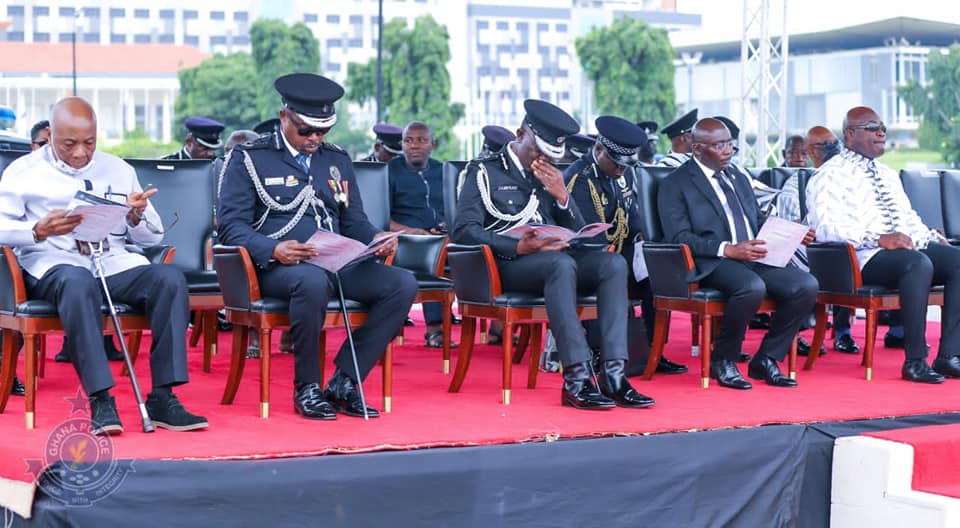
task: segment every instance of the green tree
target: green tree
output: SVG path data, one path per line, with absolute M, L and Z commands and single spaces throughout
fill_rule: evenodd
M 927 69 L 928 84 L 922 85 L 914 80 L 908 81 L 907 85 L 899 90 L 899 94 L 921 117 L 919 136 L 922 147 L 939 150 L 945 161 L 954 167 L 960 166 L 960 99 L 957 94 L 960 93 L 960 45 L 956 44 L 947 49 L 931 51 L 928 56 Z
M 258 92 L 257 105 L 261 119 L 274 116 L 281 105 L 279 96 L 273 88 L 273 83 L 276 78 L 289 73 L 318 73 L 320 64 L 319 43 L 309 28 L 304 23 L 298 23 L 288 27 L 283 21 L 270 19 L 259 19 L 250 26 L 250 35 L 253 63 L 257 74 L 250 84 Z
M 152 159 L 161 157 L 177 151 L 181 148 L 181 141 L 174 141 L 167 143 L 156 142 L 150 139 L 149 135 L 141 128 L 137 128 L 132 131 L 124 133 L 123 142 L 111 147 L 98 147 L 99 150 L 124 158 L 131 158 Z
M 461 103 L 450 104 L 451 85 L 449 73 L 446 66 L 450 59 L 449 35 L 445 27 L 439 24 L 428 14 L 417 18 L 413 27 L 408 28 L 404 19 L 394 19 L 383 26 L 383 94 L 381 103 L 384 110 L 384 119 L 402 126 L 413 120 L 423 121 L 431 127 L 438 145 L 432 156 L 438 159 L 455 159 L 461 156 L 459 143 L 452 132 L 453 127 L 466 113 Z M 348 99 L 360 103 L 376 100 L 377 62 L 375 58 L 364 64 L 348 64 Z
M 259 110 L 250 102 L 258 99 L 257 85 L 248 81 L 256 77 L 254 65 L 250 55 L 245 53 L 236 53 L 228 56 L 218 54 L 195 67 L 184 69 L 179 71 L 180 92 L 175 103 L 174 137 L 182 140 L 185 133 L 183 122 L 187 117 L 198 115 L 211 117 L 225 123 L 228 133 L 233 130 L 251 128 L 261 120 Z
M 594 28 L 586 35 L 575 40 L 575 48 L 584 72 L 593 83 L 594 103 L 598 114 L 612 114 L 636 121 L 649 120 L 665 123 L 673 119 L 675 110 L 674 73 L 674 52 L 665 30 L 653 28 L 641 20 L 622 16 L 607 28 Z

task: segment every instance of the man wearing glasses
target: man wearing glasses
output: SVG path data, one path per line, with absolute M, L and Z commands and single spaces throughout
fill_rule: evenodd
M 851 242 L 856 249 L 864 283 L 899 289 L 906 358 L 901 371 L 902 378 L 908 381 L 927 383 L 942 383 L 946 377 L 960 377 L 960 302 L 960 249 L 948 245 L 940 234 L 926 226 L 911 205 L 896 171 L 876 161 L 885 152 L 886 128 L 874 109 L 856 106 L 846 114 L 843 125 L 844 147 L 841 152 L 822 165 L 806 189 L 809 224 L 815 229 L 819 240 Z M 939 353 L 932 366 L 928 365 L 925 332 L 928 293 L 932 284 L 945 285 L 945 301 L 942 318 Z
M 45 145 L 49 142 L 50 134 L 49 125 L 50 127 L 49 120 L 43 120 L 36 123 L 31 129 L 31 151 L 37 150 Z
M 332 274 L 305 261 L 318 254 L 312 245 L 304 243 L 318 230 L 328 230 L 365 243 L 384 235 L 366 218 L 349 156 L 338 147 L 323 140 L 337 121 L 334 104 L 345 92 L 336 82 L 316 74 L 296 73 L 279 77 L 273 85 L 282 98 L 279 127 L 250 144 L 237 145 L 227 165 L 220 197 L 220 242 L 246 247 L 257 269 L 260 289 L 264 296 L 288 300 L 294 352 L 294 412 L 308 419 L 334 420 L 337 413 L 361 417 L 365 414 L 357 386 L 365 378 L 403 324 L 418 288 L 411 272 L 390 267 L 373 260 L 364 260 L 339 272 L 345 297 L 368 306 L 368 322 L 353 331 L 360 376 L 357 380 L 349 346 L 345 340 L 335 360 L 336 370 L 323 391 L 321 383 L 318 345 L 328 299 L 337 296 Z M 383 257 L 393 252 L 397 241 L 390 241 L 376 254 Z M 366 415 L 378 417 L 378 411 L 367 406 Z
M 782 374 L 777 362 L 784 359 L 801 325 L 814 306 L 818 287 L 816 279 L 808 273 L 791 266 L 779 268 L 756 262 L 766 255 L 764 242 L 754 239 L 765 219 L 758 207 L 747 177 L 731 168 L 730 161 L 734 151 L 731 133 L 720 120 L 705 118 L 697 122 L 692 131 L 693 157 L 661 182 L 658 193 L 658 210 L 666 242 L 687 244 L 694 258 L 696 273 L 689 279 L 705 287 L 718 289 L 728 297 L 711 361 L 711 375 L 722 386 L 743 390 L 753 388 L 749 381 L 743 378 L 736 365 L 749 321 L 767 295 L 778 303 L 770 327 L 748 369 L 748 376 L 778 387 L 795 387 L 796 382 Z M 809 243 L 813 237 L 812 229 L 804 242 Z

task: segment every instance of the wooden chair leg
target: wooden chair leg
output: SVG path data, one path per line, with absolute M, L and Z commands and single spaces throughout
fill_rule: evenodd
M 464 381 L 469 365 L 472 353 L 477 322 L 476 317 L 463 316 L 461 331 L 461 340 L 459 348 L 458 360 L 454 374 L 447 392 L 455 393 L 459 391 Z
M 203 371 L 209 373 L 211 369 L 212 356 L 216 354 L 217 320 L 217 312 L 214 310 L 207 310 L 199 312 L 203 327 Z
M 866 309 L 866 316 L 865 341 L 862 364 L 865 368 L 865 377 L 868 381 L 872 380 L 873 370 L 873 360 L 877 330 L 877 324 L 878 314 L 876 310 L 872 309 Z
M 446 375 L 450 372 L 451 341 L 452 339 L 452 314 L 453 294 L 451 293 L 445 297 L 443 304 L 442 327 L 443 335 L 442 348 L 442 373 Z
M 792 340 L 790 349 L 788 353 L 788 370 L 790 379 L 797 380 L 797 351 L 799 334 Z M 811 353 L 812 355 L 814 350 L 819 351 L 819 348 L 816 349 L 811 348 Z
M 36 336 L 37 343 L 38 365 L 38 374 L 41 379 L 45 377 L 45 367 L 46 363 L 45 359 L 46 355 L 46 338 L 44 334 L 40 334 Z
M 701 318 L 700 341 L 701 369 L 701 384 L 704 389 L 709 387 L 710 374 L 711 346 L 711 342 L 713 326 L 713 318 L 709 315 L 703 315 Z
M 520 364 L 528 346 L 530 343 L 530 328 L 531 324 L 525 324 L 519 325 L 519 334 L 517 346 L 515 347 L 512 360 L 513 364 Z
M 827 314 L 826 305 L 818 303 L 815 308 L 816 321 L 814 335 L 809 354 L 805 362 L 804 370 L 811 370 L 819 355 L 819 351 L 822 346 L 826 332 Z
M 26 429 L 34 429 L 35 425 L 35 407 L 37 383 L 37 374 L 36 370 L 37 362 L 37 351 L 36 349 L 37 341 L 34 336 L 24 336 L 25 348 L 25 372 L 24 376 L 25 394 L 25 425 Z
M 480 344 L 487 344 L 488 340 L 487 325 L 487 319 L 481 319 L 479 324 L 480 326 L 479 334 L 479 338 Z
M 511 389 L 513 342 L 512 338 L 515 326 L 512 321 L 506 320 L 503 323 L 503 328 L 502 351 L 503 355 L 502 362 L 502 403 L 505 405 L 510 405 Z
M 232 404 L 241 381 L 246 359 L 246 351 L 249 333 L 249 328 L 234 323 L 232 333 L 231 362 L 226 385 L 221 403 L 227 405 Z
M 202 318 L 203 312 L 197 311 L 192 311 L 191 314 L 193 322 L 194 323 L 191 331 L 189 344 L 192 348 L 198 345 L 201 334 L 211 329 L 205 328 L 203 317 Z M 215 325 L 212 330 L 214 333 L 216 329 Z
M 695 345 L 699 351 L 700 334 L 700 330 L 701 324 L 700 317 L 696 314 L 690 314 L 691 322 L 691 343 Z
M 654 334 L 652 338 L 652 345 L 645 369 L 643 375 L 643 380 L 651 380 L 662 355 L 666 339 L 670 316 L 670 312 L 663 310 L 656 310 Z
M 142 331 L 135 331 L 128 334 L 127 339 L 127 348 L 130 355 L 131 363 L 135 366 L 142 338 Z M 129 373 L 125 361 L 121 370 L 121 376 L 129 376 Z M 116 339 L 123 340 L 125 336 L 118 336 Z
M 260 363 L 260 417 L 265 419 L 269 417 L 270 393 L 270 373 L 271 329 L 262 329 L 260 331 L 261 354 Z
M 385 413 L 392 413 L 392 344 L 388 342 L 382 360 L 382 372 L 383 408 Z
M 19 352 L 18 333 L 8 329 L 2 329 L 2 368 L 0 368 L 0 413 L 4 412 L 8 400 L 13 386 L 13 382 L 16 374 L 16 368 Z
M 540 358 L 543 348 L 543 325 L 540 323 L 531 323 L 531 339 L 528 372 L 528 380 L 527 385 L 528 389 L 534 389 L 536 385 L 539 368 Z

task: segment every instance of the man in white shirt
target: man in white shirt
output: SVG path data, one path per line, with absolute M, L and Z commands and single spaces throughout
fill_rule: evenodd
M 146 401 L 147 411 L 157 426 L 173 430 L 187 430 L 207 427 L 207 419 L 187 413 L 170 388 L 188 382 L 185 339 L 188 309 L 185 278 L 176 268 L 150 264 L 144 256 L 125 251 L 125 241 L 151 246 L 162 239 L 159 217 L 148 200 L 157 190 L 142 191 L 133 168 L 114 156 L 96 151 L 97 127 L 93 108 L 83 99 L 72 97 L 59 101 L 52 110 L 50 144 L 10 164 L 0 180 L 0 243 L 15 246 L 29 296 L 53 303 L 72 344 L 68 351 L 89 399 L 93 434 L 115 434 L 123 431 L 110 390 L 114 383 L 103 349 L 102 291 L 90 256 L 81 252 L 88 248 L 71 235 L 83 217 L 67 213 L 78 191 L 85 191 L 130 206 L 125 225 L 117 226 L 104 242 L 103 268 L 112 299 L 143 309 L 150 322 L 153 336 L 150 359 L 153 388 Z
M 856 250 L 864 283 L 899 289 L 906 355 L 901 373 L 904 380 L 926 383 L 943 383 L 944 376 L 960 377 L 960 310 L 960 249 L 947 245 L 942 236 L 925 225 L 908 200 L 896 171 L 875 161 L 885 150 L 886 128 L 877 113 L 868 107 L 855 107 L 846 114 L 843 127 L 845 149 L 824 164 L 807 186 L 808 223 L 816 229 L 818 240 L 847 242 L 853 244 Z M 945 297 L 939 353 L 931 368 L 926 361 L 925 329 L 928 293 L 932 284 L 945 284 Z

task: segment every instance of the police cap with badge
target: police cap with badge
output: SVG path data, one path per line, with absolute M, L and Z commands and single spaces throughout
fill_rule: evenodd
M 564 146 L 566 139 L 580 130 L 579 124 L 566 112 L 550 103 L 540 100 L 529 99 L 524 102 L 524 108 L 526 112 L 523 123 L 533 132 L 536 144 L 539 151 L 555 162 L 560 160 L 564 156 L 565 150 Z
M 201 145 L 210 149 L 216 149 L 222 147 L 223 145 L 220 135 L 225 128 L 224 124 L 212 119 L 205 117 L 189 117 L 183 123 L 195 141 Z
M 302 135 L 307 136 L 314 129 L 330 129 L 337 121 L 334 103 L 344 95 L 344 89 L 335 81 L 319 75 L 307 73 L 293 73 L 278 78 L 274 83 L 274 87 L 280 95 L 284 108 L 295 114 L 300 123 L 294 123 Z
M 594 121 L 598 132 L 597 142 L 605 148 L 609 159 L 618 165 L 626 167 L 636 165 L 638 161 L 637 153 L 640 146 L 647 142 L 647 137 L 645 132 L 635 124 L 625 119 L 614 116 L 600 116 Z
M 402 135 L 403 129 L 396 125 L 388 123 L 379 123 L 373 126 L 373 131 L 376 136 L 378 141 L 385 150 L 390 153 L 396 155 L 402 154 Z
M 740 131 L 739 127 L 736 124 L 733 120 L 725 116 L 714 116 L 714 118 L 722 122 L 726 127 L 730 133 L 732 140 L 738 140 Z
M 498 152 L 507 144 L 516 139 L 515 134 L 504 127 L 497 125 L 485 125 L 481 130 L 484 139 L 482 148 L 490 152 Z
M 578 159 L 587 153 L 593 146 L 596 142 L 596 138 L 585 134 L 578 133 L 569 137 L 566 142 L 566 147 L 570 154 Z
M 661 131 L 671 139 L 682 135 L 691 131 L 698 118 L 698 110 L 696 108 L 682 115 L 673 121 L 664 126 Z
M 264 135 L 273 133 L 276 128 L 280 123 L 280 119 L 275 117 L 263 121 L 259 123 L 253 128 L 254 132 L 261 136 Z

